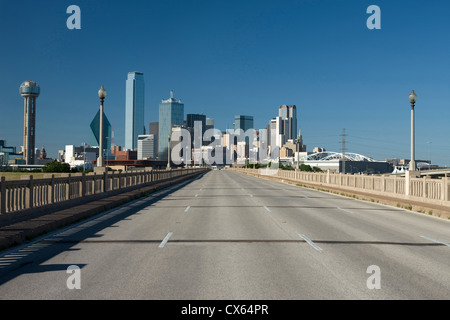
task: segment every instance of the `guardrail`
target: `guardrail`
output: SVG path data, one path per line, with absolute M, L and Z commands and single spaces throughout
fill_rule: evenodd
M 208 169 L 202 168 L 182 168 L 184 169 L 164 170 L 152 170 L 136 172 L 119 172 L 99 174 L 91 173 L 88 174 L 80 173 L 72 175 L 68 174 L 61 177 L 56 177 L 53 175 L 44 176 L 44 179 L 33 179 L 33 176 L 22 176 L 22 180 L 10 180 L 6 181 L 5 177 L 1 177 L 0 184 L 0 214 L 11 213 L 58 203 L 62 203 L 66 201 L 104 193 L 125 191 L 134 187 L 149 185 L 153 183 L 175 178 L 181 176 L 185 176 L 203 172 Z
M 234 168 L 232 170 L 257 176 L 270 176 L 292 180 L 296 182 L 301 183 L 335 187 L 346 190 L 355 191 L 361 191 L 374 194 L 419 201 L 435 204 L 450 206 L 450 179 L 446 176 L 439 179 L 427 177 L 418 178 L 406 176 L 406 177 L 378 175 L 359 175 L 328 172 L 323 173 L 319 172 L 306 172 L 298 170 L 280 170 L 264 171 L 265 169 Z

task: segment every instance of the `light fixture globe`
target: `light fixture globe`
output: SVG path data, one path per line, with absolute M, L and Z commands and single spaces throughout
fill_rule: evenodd
M 105 99 L 107 93 L 106 90 L 105 90 L 103 85 L 102 85 L 98 92 L 98 95 L 100 99 Z
M 412 90 L 409 96 L 409 100 L 411 104 L 414 104 L 415 103 L 417 99 L 417 95 L 415 94 L 414 90 Z

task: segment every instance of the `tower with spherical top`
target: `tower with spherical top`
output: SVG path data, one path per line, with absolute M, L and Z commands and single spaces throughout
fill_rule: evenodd
M 36 116 L 36 99 L 40 93 L 40 87 L 36 82 L 32 81 L 26 81 L 21 84 L 19 91 L 21 95 L 24 99 L 24 124 L 23 155 L 26 165 L 30 165 L 34 164 L 35 158 L 35 150 Z

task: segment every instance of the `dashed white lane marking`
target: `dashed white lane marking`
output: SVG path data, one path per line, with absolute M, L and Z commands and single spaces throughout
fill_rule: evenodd
M 263 207 L 269 212 L 273 212 L 266 206 Z
M 170 237 L 172 236 L 173 232 L 169 232 L 159 246 L 159 248 L 163 248 L 166 244 Z
M 322 252 L 322 249 L 318 246 L 311 240 L 309 238 L 302 234 L 298 233 L 298 235 L 317 251 Z
M 187 206 L 185 210 L 185 212 L 188 212 L 190 208 L 190 206 Z
M 350 213 L 354 213 L 353 212 L 347 209 L 345 209 L 338 207 L 339 210 Z

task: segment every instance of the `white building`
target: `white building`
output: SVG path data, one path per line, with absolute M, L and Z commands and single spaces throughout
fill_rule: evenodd
M 156 138 L 154 134 L 150 134 L 146 135 L 138 135 L 138 140 L 137 159 L 139 160 L 152 159 L 156 158 L 157 147 Z
M 83 148 L 85 147 L 77 147 L 73 145 L 66 145 L 64 155 L 64 162 L 69 164 L 71 168 L 78 167 L 82 167 L 88 169 L 93 169 L 92 161 L 97 160 L 98 156 L 98 147 L 94 148 L 89 147 Z

